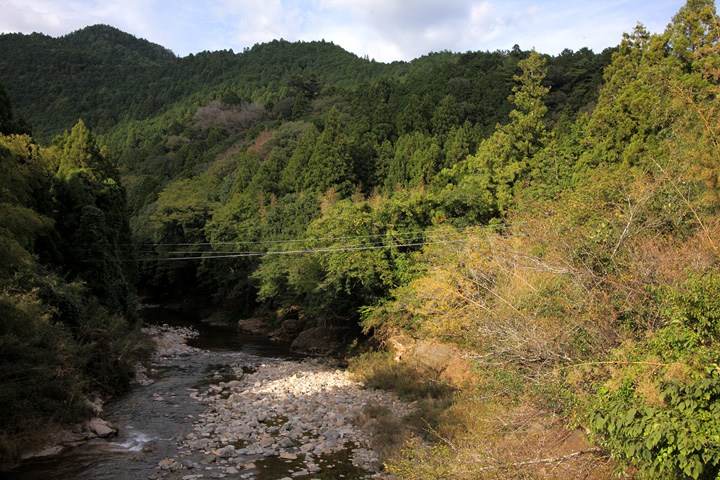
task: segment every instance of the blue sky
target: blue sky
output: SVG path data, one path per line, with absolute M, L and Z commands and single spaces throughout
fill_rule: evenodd
M 433 51 L 449 50 L 455 52 L 509 49 L 516 43 L 523 49 L 535 48 L 542 53 L 557 54 L 565 48 L 576 50 L 586 46 L 597 52 L 620 43 L 623 32 L 630 32 L 639 21 L 651 32 L 661 32 L 685 2 L 679 0 L 348 0 L 123 0 L 0 0 L 0 32 L 43 33 L 54 36 L 64 35 L 88 25 L 103 23 L 164 46 L 181 56 L 206 50 L 232 49 L 236 51 L 275 39 L 331 41 L 360 56 L 366 55 L 379 61 L 410 60 Z

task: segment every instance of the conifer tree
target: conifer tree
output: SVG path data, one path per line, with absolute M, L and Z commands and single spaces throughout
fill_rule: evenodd
M 350 175 L 351 169 L 349 164 L 350 158 L 346 136 L 340 123 L 340 117 L 337 108 L 333 107 L 327 117 L 323 131 L 319 136 L 313 152 L 308 161 L 304 185 L 305 189 L 323 192 L 334 186 L 341 195 L 347 195 L 350 191 Z
M 131 238 L 125 189 L 117 182 L 118 175 L 106 149 L 99 148 L 93 135 L 80 119 L 69 134 L 58 137 L 54 142 L 54 152 L 59 157 L 57 173 L 54 180 L 53 191 L 58 206 L 55 215 L 63 264 L 73 278 L 79 278 L 87 282 L 93 292 L 108 306 L 127 312 L 131 305 L 130 294 L 133 273 L 129 262 L 123 262 L 131 253 Z
M 60 159 L 58 174 L 63 177 L 67 177 L 72 171 L 83 170 L 92 178 L 98 180 L 104 180 L 117 177 L 117 173 L 109 159 L 107 153 L 100 150 L 93 135 L 80 119 L 69 133 L 62 136 L 55 140 L 55 146 L 59 153 Z
M 305 131 L 300 139 L 280 177 L 280 189 L 284 192 L 288 193 L 293 192 L 300 192 L 305 186 L 304 180 L 310 159 L 312 157 L 318 137 L 318 131 L 313 125 Z
M 498 126 L 494 135 L 480 144 L 477 155 L 468 159 L 470 169 L 477 175 L 487 178 L 494 187 L 498 210 L 503 211 L 511 204 L 516 184 L 530 171 L 534 157 L 545 145 L 548 135 L 544 119 L 547 109 L 544 100 L 550 89 L 542 84 L 545 77 L 545 59 L 533 50 L 530 55 L 518 63 L 522 73 L 514 77 L 518 84 L 514 88 L 510 99 L 516 107 L 509 114 L 510 120 L 508 124 Z

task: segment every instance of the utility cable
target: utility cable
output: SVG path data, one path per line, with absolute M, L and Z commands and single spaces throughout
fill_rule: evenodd
M 246 241 L 224 242 L 193 242 L 171 243 L 149 243 L 145 242 L 137 243 L 118 243 L 113 245 L 120 246 L 201 246 L 226 245 L 257 244 L 267 244 L 324 241 L 331 241 L 366 238 L 399 237 L 425 234 L 438 232 L 457 232 L 461 233 L 511 227 L 528 223 L 526 222 L 516 222 L 518 223 L 491 225 L 480 225 L 469 227 L 462 229 L 451 227 L 442 229 L 413 231 L 409 232 L 388 232 L 379 234 L 335 237 L 306 238 L 298 239 L 285 239 Z M 91 246 L 94 244 L 81 243 L 72 245 L 81 246 Z M 393 225 L 384 225 L 387 227 L 393 227 Z
M 123 261 L 134 261 L 138 262 L 151 261 L 177 261 L 200 260 L 257 257 L 261 256 L 274 255 L 304 254 L 311 253 L 330 253 L 396 248 L 423 246 L 441 244 L 461 243 L 493 238 L 495 237 L 484 237 L 482 238 L 472 237 L 462 239 L 424 242 L 386 245 L 371 245 L 352 247 L 335 247 L 308 249 L 280 251 L 252 252 L 244 252 L 230 253 L 223 255 L 224 252 L 198 252 L 200 255 L 181 257 L 161 258 L 127 259 Z M 505 235 L 505 237 L 510 237 L 527 236 L 524 234 Z M 219 255 L 204 256 L 208 253 L 218 253 Z

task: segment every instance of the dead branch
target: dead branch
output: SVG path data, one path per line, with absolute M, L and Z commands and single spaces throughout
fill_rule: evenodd
M 428 431 L 431 433 L 444 443 L 448 445 L 453 451 L 457 453 L 458 451 L 457 447 L 448 439 L 442 436 L 424 419 L 423 420 L 427 428 L 426 431 Z
M 671 364 L 658 363 L 654 362 L 630 361 L 599 361 L 597 362 L 589 362 L 565 366 L 559 368 L 564 369 L 584 366 L 595 365 L 611 364 L 622 365 L 646 365 L 658 367 L 667 367 Z
M 561 456 L 522 462 L 508 463 L 501 465 L 482 467 L 476 471 L 481 471 L 505 469 L 524 466 L 540 464 L 553 463 L 561 462 L 567 460 L 586 454 L 597 453 L 603 451 L 599 448 L 592 448 Z M 476 455 L 474 458 L 479 459 Z

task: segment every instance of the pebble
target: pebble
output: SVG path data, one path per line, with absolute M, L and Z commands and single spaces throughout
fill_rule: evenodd
M 411 413 L 412 407 L 388 392 L 362 389 L 359 384 L 351 380 L 348 373 L 328 359 L 283 360 L 239 354 L 231 375 L 212 374 L 217 383 L 210 385 L 205 390 L 191 389 L 187 395 L 205 405 L 205 411 L 194 418 L 193 431 L 179 440 L 180 450 L 196 458 L 195 462 L 166 459 L 157 468 L 164 470 L 179 468 L 186 472 L 194 467 L 193 474 L 178 478 L 200 478 L 197 469 L 206 469 L 205 478 L 222 478 L 228 475 L 237 475 L 240 469 L 250 473 L 243 478 L 253 478 L 257 463 L 273 457 L 288 462 L 287 480 L 302 478 L 321 472 L 319 457 L 347 450 L 352 464 L 368 472 L 367 478 L 381 478 L 379 456 L 374 450 L 371 435 L 356 424 L 367 404 L 389 408 L 399 418 Z M 158 348 L 155 357 L 163 359 L 202 352 L 185 344 L 186 339 L 196 336 L 198 332 L 185 328 L 164 327 L 149 327 L 145 330 L 155 337 Z M 161 401 L 159 394 L 154 400 Z

